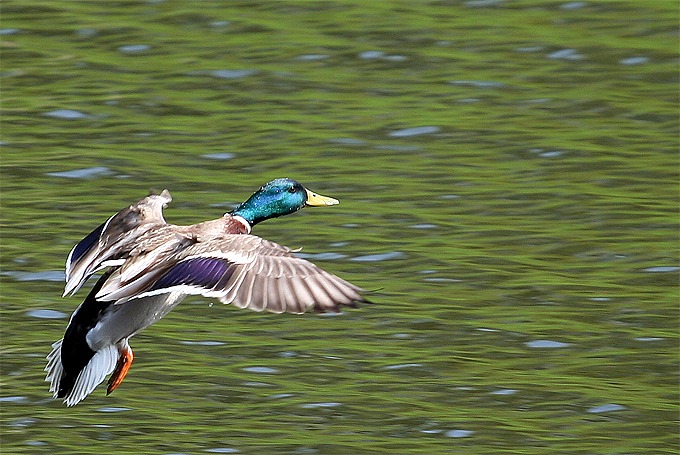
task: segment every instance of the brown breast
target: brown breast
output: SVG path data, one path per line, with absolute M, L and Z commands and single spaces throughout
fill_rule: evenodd
M 250 230 L 244 223 L 244 222 L 230 215 L 226 215 L 221 219 L 224 220 L 224 227 L 225 233 L 232 234 L 248 234 Z

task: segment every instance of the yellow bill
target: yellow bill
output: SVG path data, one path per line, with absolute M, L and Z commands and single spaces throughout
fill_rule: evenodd
M 306 189 L 307 197 L 306 206 L 327 206 L 339 204 L 339 201 L 336 199 L 320 195 L 317 194 Z

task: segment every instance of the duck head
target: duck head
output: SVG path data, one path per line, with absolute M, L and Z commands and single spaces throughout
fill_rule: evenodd
M 242 217 L 252 226 L 267 219 L 281 216 L 296 212 L 306 206 L 325 206 L 339 204 L 338 200 L 328 197 L 319 195 L 305 188 L 297 181 L 287 178 L 279 178 L 265 184 L 244 202 L 239 205 L 229 214 Z

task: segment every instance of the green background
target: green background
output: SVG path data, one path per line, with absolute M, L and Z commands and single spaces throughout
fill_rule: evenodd
M 3 453 L 276 454 L 525 454 L 570 453 L 607 454 L 678 453 L 678 7 L 676 1 L 339 1 L 333 2 L 3 1 L 1 6 L 1 320 L 0 448 Z M 137 357 L 126 382 L 108 398 L 102 386 L 77 407 L 67 408 L 49 396 L 42 369 L 51 343 L 62 336 L 70 314 L 86 293 L 62 300 L 64 259 L 72 246 L 111 214 L 146 195 L 150 188 L 169 188 L 175 199 L 165 213 L 169 223 L 188 224 L 218 217 L 271 178 L 292 176 L 314 191 L 340 199 L 340 206 L 305 211 L 258 226 L 254 233 L 294 248 L 325 269 L 372 291 L 373 304 L 334 317 L 252 314 L 194 296 L 131 341 Z

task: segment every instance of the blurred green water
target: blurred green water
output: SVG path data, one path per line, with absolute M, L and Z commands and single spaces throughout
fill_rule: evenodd
M 673 2 L 252 2 L 192 4 L 172 1 L 90 3 L 4 1 L 2 7 L 2 200 L 2 322 L 1 448 L 3 453 L 424 453 L 676 453 L 678 444 L 678 174 L 677 5 Z M 145 195 L 150 187 L 171 189 L 174 199 L 166 218 L 181 224 L 217 217 L 268 179 L 292 176 L 316 191 L 341 199 L 340 207 L 307 211 L 258 226 L 256 233 L 309 254 L 312 261 L 366 288 L 380 290 L 373 305 L 335 317 L 255 315 L 193 297 L 133 341 L 136 363 L 122 387 L 107 398 L 99 389 L 81 405 L 68 409 L 49 398 L 42 371 L 49 344 L 59 338 L 80 297 L 60 299 L 62 283 L 30 274 L 60 270 L 71 246 L 113 212 Z M 70 178 L 58 173 L 92 168 L 91 178 Z M 62 318 L 46 319 L 44 309 L 61 312 Z

